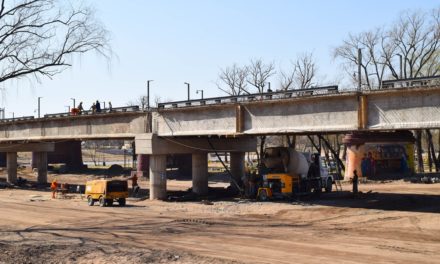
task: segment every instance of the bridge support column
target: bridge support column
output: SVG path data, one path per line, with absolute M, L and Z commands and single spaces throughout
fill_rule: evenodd
M 48 166 L 47 160 L 48 162 L 47 155 L 48 157 L 47 152 L 33 152 L 33 159 L 35 159 L 35 161 L 37 169 L 37 182 L 40 184 L 46 184 L 47 182 L 47 164 Z
M 245 152 L 231 152 L 230 155 L 231 155 L 230 160 L 230 171 L 232 175 L 233 179 L 237 184 L 241 186 L 242 184 L 242 179 L 245 174 Z M 235 183 L 231 182 L 231 186 L 235 189 L 237 189 L 237 187 Z
M 68 169 L 74 171 L 83 169 L 84 165 L 83 164 L 81 146 L 81 141 L 67 141 L 55 143 L 55 148 L 53 152 L 49 152 L 47 156 L 47 163 L 65 163 Z M 32 157 L 32 168 L 38 168 L 38 156 L 37 152 L 33 152 Z
M 150 155 L 150 200 L 165 200 L 167 197 L 166 182 L 167 184 L 166 169 L 166 155 Z
M 192 154 L 192 189 L 193 193 L 200 195 L 206 195 L 208 192 L 208 162 L 207 153 L 203 153 L 201 154 Z
M 15 184 L 17 181 L 17 152 L 8 152 L 7 155 L 7 182 Z
M 137 176 L 140 177 L 149 177 L 149 172 L 150 164 L 149 166 L 150 159 L 150 155 L 144 154 L 138 154 L 137 157 Z

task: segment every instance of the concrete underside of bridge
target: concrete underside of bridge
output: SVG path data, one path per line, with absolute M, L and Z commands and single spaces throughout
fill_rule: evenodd
M 195 194 L 204 195 L 208 193 L 208 153 L 217 152 L 231 152 L 231 173 L 233 178 L 236 182 L 241 180 L 244 175 L 245 152 L 252 152 L 256 150 L 257 146 L 257 141 L 255 137 L 227 138 L 210 138 L 206 137 L 188 138 L 162 138 L 152 134 L 143 134 L 136 137 L 136 153 L 140 155 L 149 155 L 149 161 L 150 169 L 149 173 L 150 179 L 150 199 L 166 199 L 166 156 L 172 154 L 191 154 L 193 191 Z

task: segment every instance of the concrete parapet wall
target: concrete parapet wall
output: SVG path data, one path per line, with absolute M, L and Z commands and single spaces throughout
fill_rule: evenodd
M 64 117 L 60 118 L 38 119 L 27 121 L 0 124 L 0 141 L 43 140 L 70 139 L 96 139 L 119 138 L 134 138 L 136 134 L 149 132 L 148 113 L 138 112 L 134 113 L 126 113 L 100 114 L 85 116 Z

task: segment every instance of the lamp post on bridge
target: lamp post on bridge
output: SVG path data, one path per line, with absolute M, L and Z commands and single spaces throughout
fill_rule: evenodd
M 40 118 L 40 117 L 41 103 L 40 105 L 41 98 L 44 98 L 42 97 L 38 97 L 38 118 Z
M 399 58 L 400 75 L 400 77 L 398 78 L 403 79 L 403 59 L 401 54 L 396 54 Z
M 190 101 L 190 83 L 187 82 L 183 83 L 187 85 L 187 95 L 188 99 L 186 100 Z
M 149 111 L 150 107 L 150 82 L 153 82 L 153 80 L 147 80 L 147 108 Z
M 203 101 L 204 97 L 204 90 L 196 90 L 196 94 L 199 94 L 197 93 L 201 92 L 201 98 Z
M 77 107 L 76 106 L 76 99 L 74 98 L 70 98 L 73 102 L 73 108 Z
M 12 113 L 12 119 L 14 122 L 15 117 L 15 113 L 14 112 L 10 112 L 11 115 Z
M 68 106 L 64 106 L 68 109 L 68 113 L 72 112 L 71 111 L 71 109 L 70 105 L 66 105 Z

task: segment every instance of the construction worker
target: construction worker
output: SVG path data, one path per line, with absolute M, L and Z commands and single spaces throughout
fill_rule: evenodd
M 133 174 L 133 176 L 129 178 L 132 180 L 132 188 L 133 196 L 136 197 L 137 197 L 138 192 L 140 188 L 138 184 L 138 179 L 137 174 Z
M 55 199 L 56 198 L 56 194 L 58 186 L 56 178 L 52 181 L 50 188 L 52 191 L 52 199 Z
M 78 112 L 80 115 L 83 110 L 84 112 L 83 103 L 83 102 L 80 102 L 77 108 L 78 110 Z
M 358 192 L 358 182 L 359 178 L 358 177 L 357 172 L 355 169 L 353 172 L 353 176 L 354 175 L 352 179 L 353 189 L 353 194 L 356 196 Z

